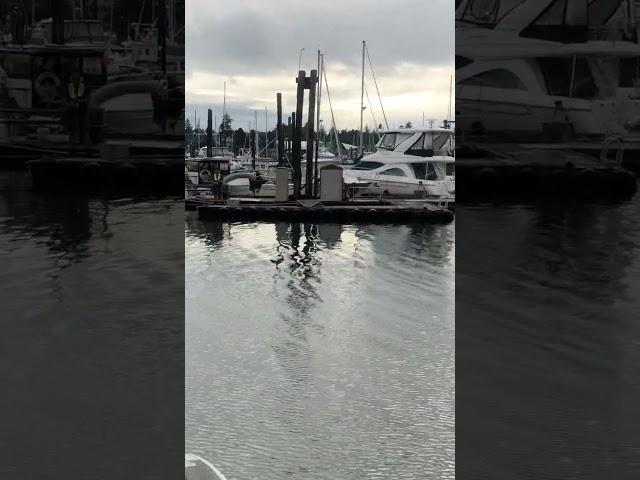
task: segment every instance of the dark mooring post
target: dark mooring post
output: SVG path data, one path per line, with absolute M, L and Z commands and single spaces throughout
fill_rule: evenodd
M 166 62 L 167 58 L 166 51 L 167 25 L 166 4 L 166 0 L 157 0 L 157 11 L 158 33 L 158 57 L 160 70 L 165 74 L 167 70 Z
M 284 166 L 284 150 L 285 146 L 284 135 L 284 130 L 282 122 L 282 93 L 277 93 L 277 131 L 278 153 L 278 166 Z
M 213 134 L 212 109 L 208 109 L 207 132 L 207 145 L 206 143 L 207 150 L 206 150 L 208 159 L 212 157 Z
M 293 181 L 294 187 L 294 196 L 296 199 L 300 198 L 301 188 L 301 146 L 302 124 L 303 109 L 305 82 L 306 75 L 304 69 L 298 72 L 297 83 L 297 99 L 293 141 L 292 152 Z
M 314 150 L 315 130 L 314 126 L 315 122 L 316 92 L 316 87 L 318 79 L 318 74 L 317 70 L 312 70 L 308 87 L 309 89 L 309 99 L 308 116 L 307 131 L 306 166 L 305 191 L 305 196 L 309 198 L 313 197 L 313 185 L 314 181 L 313 177 L 314 173 L 314 164 L 313 160 L 314 156 Z

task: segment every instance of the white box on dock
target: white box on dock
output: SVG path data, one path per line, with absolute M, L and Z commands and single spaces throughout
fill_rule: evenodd
M 289 183 L 290 169 L 285 167 L 276 167 L 275 184 L 275 201 L 282 202 L 288 200 L 289 194 Z
M 334 165 L 328 165 L 320 169 L 320 201 L 337 202 L 343 201 L 344 197 L 344 189 L 343 170 L 341 167 Z

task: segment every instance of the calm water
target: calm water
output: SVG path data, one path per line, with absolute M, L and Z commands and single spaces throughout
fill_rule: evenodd
M 486 206 L 458 208 L 456 218 L 457 273 L 456 278 L 456 441 L 458 462 L 457 478 L 504 480 L 519 479 L 640 479 L 640 434 L 636 421 L 640 396 L 640 196 L 631 202 L 617 205 L 545 205 L 525 207 Z
M 454 283 L 454 226 L 366 226 L 202 223 L 188 215 L 186 225 L 186 395 L 186 449 L 210 459 L 231 479 L 263 479 L 454 478 L 454 372 L 455 368 Z
M 21 173 L 3 174 L 0 185 L 0 247 L 2 286 L 0 293 L 3 325 L 0 337 L 0 409 L 3 413 L 0 461 L 0 478 L 92 478 L 103 480 L 118 478 L 167 478 L 171 452 L 177 452 L 175 478 L 182 476 L 183 412 L 184 324 L 183 309 L 184 267 L 183 202 L 179 200 L 91 200 L 68 196 L 39 196 L 21 187 Z M 158 449 L 163 458 L 150 465 L 135 457 L 146 449 Z

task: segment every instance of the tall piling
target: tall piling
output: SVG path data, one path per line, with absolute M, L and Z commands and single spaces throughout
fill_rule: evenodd
M 292 149 L 293 185 L 294 183 L 294 196 L 296 199 L 300 198 L 301 190 L 301 145 L 302 123 L 304 95 L 306 73 L 303 69 L 298 72 L 297 83 L 297 97 L 293 144 Z
M 313 197 L 314 171 L 314 161 L 315 121 L 316 99 L 316 87 L 318 79 L 318 74 L 317 70 L 312 70 L 310 75 L 308 87 L 309 89 L 309 99 L 306 146 L 306 161 L 305 196 L 309 198 Z
M 278 165 L 280 167 L 284 166 L 284 151 L 285 147 L 284 134 L 284 130 L 282 122 L 282 94 L 277 92 L 277 143 Z
M 212 109 L 208 109 L 207 132 L 206 131 L 207 137 L 207 142 L 206 147 L 207 157 L 212 158 L 213 132 L 213 128 Z

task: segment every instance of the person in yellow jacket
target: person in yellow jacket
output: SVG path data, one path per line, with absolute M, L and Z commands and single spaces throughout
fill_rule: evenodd
M 87 93 L 87 88 L 81 75 L 77 73 L 73 73 L 69 82 L 67 90 L 70 109 L 70 139 L 73 143 L 80 144 L 84 142 L 86 129 Z

